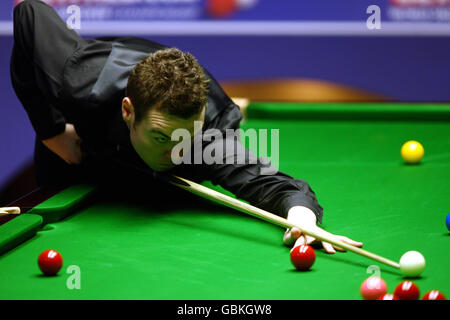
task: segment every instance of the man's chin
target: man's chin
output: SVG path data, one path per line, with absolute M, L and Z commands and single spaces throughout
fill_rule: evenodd
M 163 172 L 168 171 L 174 168 L 174 165 L 157 165 L 153 166 L 150 166 L 153 170 L 159 172 Z

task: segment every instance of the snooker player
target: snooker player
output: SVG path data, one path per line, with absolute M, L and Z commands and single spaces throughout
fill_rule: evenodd
M 175 142 L 171 140 L 172 131 L 181 128 L 188 130 L 192 137 L 197 137 L 201 132 L 195 132 L 194 120 L 202 123 L 201 131 L 216 129 L 224 133 L 228 129 L 238 129 L 242 117 L 238 106 L 227 96 L 214 78 L 188 53 L 147 40 L 130 37 L 107 37 L 95 39 L 83 39 L 75 31 L 70 30 L 51 7 L 39 0 L 25 0 L 14 8 L 14 45 L 11 60 L 11 76 L 14 89 L 27 114 L 36 133 L 34 161 L 38 185 L 58 185 L 86 181 L 94 181 L 119 176 L 137 178 L 139 168 L 151 172 L 171 172 L 195 181 L 210 180 L 235 194 L 253 205 L 287 218 L 298 224 L 317 228 L 317 222 L 321 222 L 323 213 L 315 194 L 307 183 L 276 170 L 271 175 L 261 174 L 267 164 L 258 159 L 250 161 L 254 156 L 236 140 L 218 139 L 211 142 L 202 141 L 202 149 L 213 143 L 221 143 L 226 147 L 232 144 L 234 158 L 242 156 L 247 160 L 242 164 L 227 160 L 219 163 L 185 164 L 174 166 L 171 155 Z M 283 241 L 287 245 L 313 243 L 314 239 L 294 228 L 286 231 Z M 363 244 L 341 236 L 333 236 L 356 247 Z M 340 249 L 323 242 L 325 252 L 332 253 Z M 146 184 L 162 183 L 151 175 L 146 175 Z

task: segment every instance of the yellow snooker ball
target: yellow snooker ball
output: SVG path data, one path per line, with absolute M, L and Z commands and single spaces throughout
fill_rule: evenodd
M 418 142 L 413 140 L 407 142 L 402 146 L 401 151 L 401 155 L 405 162 L 409 164 L 416 164 L 420 162 L 424 155 L 424 149 L 422 145 Z

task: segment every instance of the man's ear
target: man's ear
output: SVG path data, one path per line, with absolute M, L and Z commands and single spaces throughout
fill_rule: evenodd
M 131 127 L 134 123 L 135 118 L 134 107 L 130 98 L 128 97 L 124 97 L 122 101 L 122 115 L 124 120 L 129 128 L 131 128 Z

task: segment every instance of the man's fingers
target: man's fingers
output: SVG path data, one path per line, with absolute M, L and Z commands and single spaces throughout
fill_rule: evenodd
M 296 240 L 295 245 L 296 246 L 297 246 L 305 244 L 309 245 L 316 241 L 316 239 L 310 236 L 308 236 L 303 234 Z
M 310 245 L 317 241 L 316 239 L 310 236 L 303 234 L 299 229 L 294 227 L 295 228 L 287 229 L 283 238 L 285 245 L 292 246 L 294 247 L 306 244 Z M 333 245 L 327 242 L 322 241 L 322 245 L 324 249 L 327 253 L 332 254 L 336 253 L 336 251 L 345 252 L 345 249 L 335 245 Z M 351 239 L 344 236 L 339 236 L 331 235 L 336 239 L 341 241 L 347 244 L 357 247 L 362 247 L 364 243 L 356 241 Z
M 338 246 L 329 244 L 330 243 L 323 242 L 323 246 L 327 253 L 333 253 L 337 252 L 334 250 L 337 250 L 341 252 L 345 252 L 346 250 Z M 356 247 L 362 247 L 363 244 L 364 243 L 355 241 L 343 236 L 337 236 L 337 239 L 343 242 Z
M 292 245 L 300 236 L 301 235 L 301 231 L 297 228 L 290 228 L 292 229 L 287 229 L 283 237 L 283 240 L 284 244 L 288 245 Z
M 294 244 L 294 247 L 297 246 L 305 244 L 310 244 L 314 242 L 315 238 L 302 234 L 301 230 L 297 228 L 294 227 L 290 229 L 287 229 L 284 235 L 283 240 L 285 245 L 289 245 L 290 246 Z
M 283 239 L 283 243 L 286 245 L 290 245 L 293 241 L 291 235 L 290 230 L 286 230 L 286 232 L 284 234 Z
M 301 235 L 295 242 L 295 243 L 294 247 L 299 246 L 307 243 L 305 242 L 307 241 L 304 235 Z
M 341 240 L 346 243 L 356 247 L 362 247 L 363 245 L 363 243 L 361 242 L 355 241 L 346 237 L 340 237 L 342 238 Z
M 358 242 L 348 238 L 344 236 L 338 236 L 337 239 L 347 244 L 357 247 L 362 247 L 363 245 L 363 243 L 362 242 Z M 340 251 L 345 252 L 346 250 L 337 246 L 333 246 L 335 249 Z
M 294 239 L 298 239 L 302 234 L 300 230 L 299 229 L 294 227 L 293 229 L 292 227 L 290 234 L 291 232 L 291 237 Z
M 335 249 L 333 247 L 330 243 L 324 242 L 322 242 L 322 245 L 326 252 L 332 254 L 336 253 Z
M 342 252 L 346 252 L 346 250 L 340 247 L 333 245 L 333 248 L 338 251 Z

